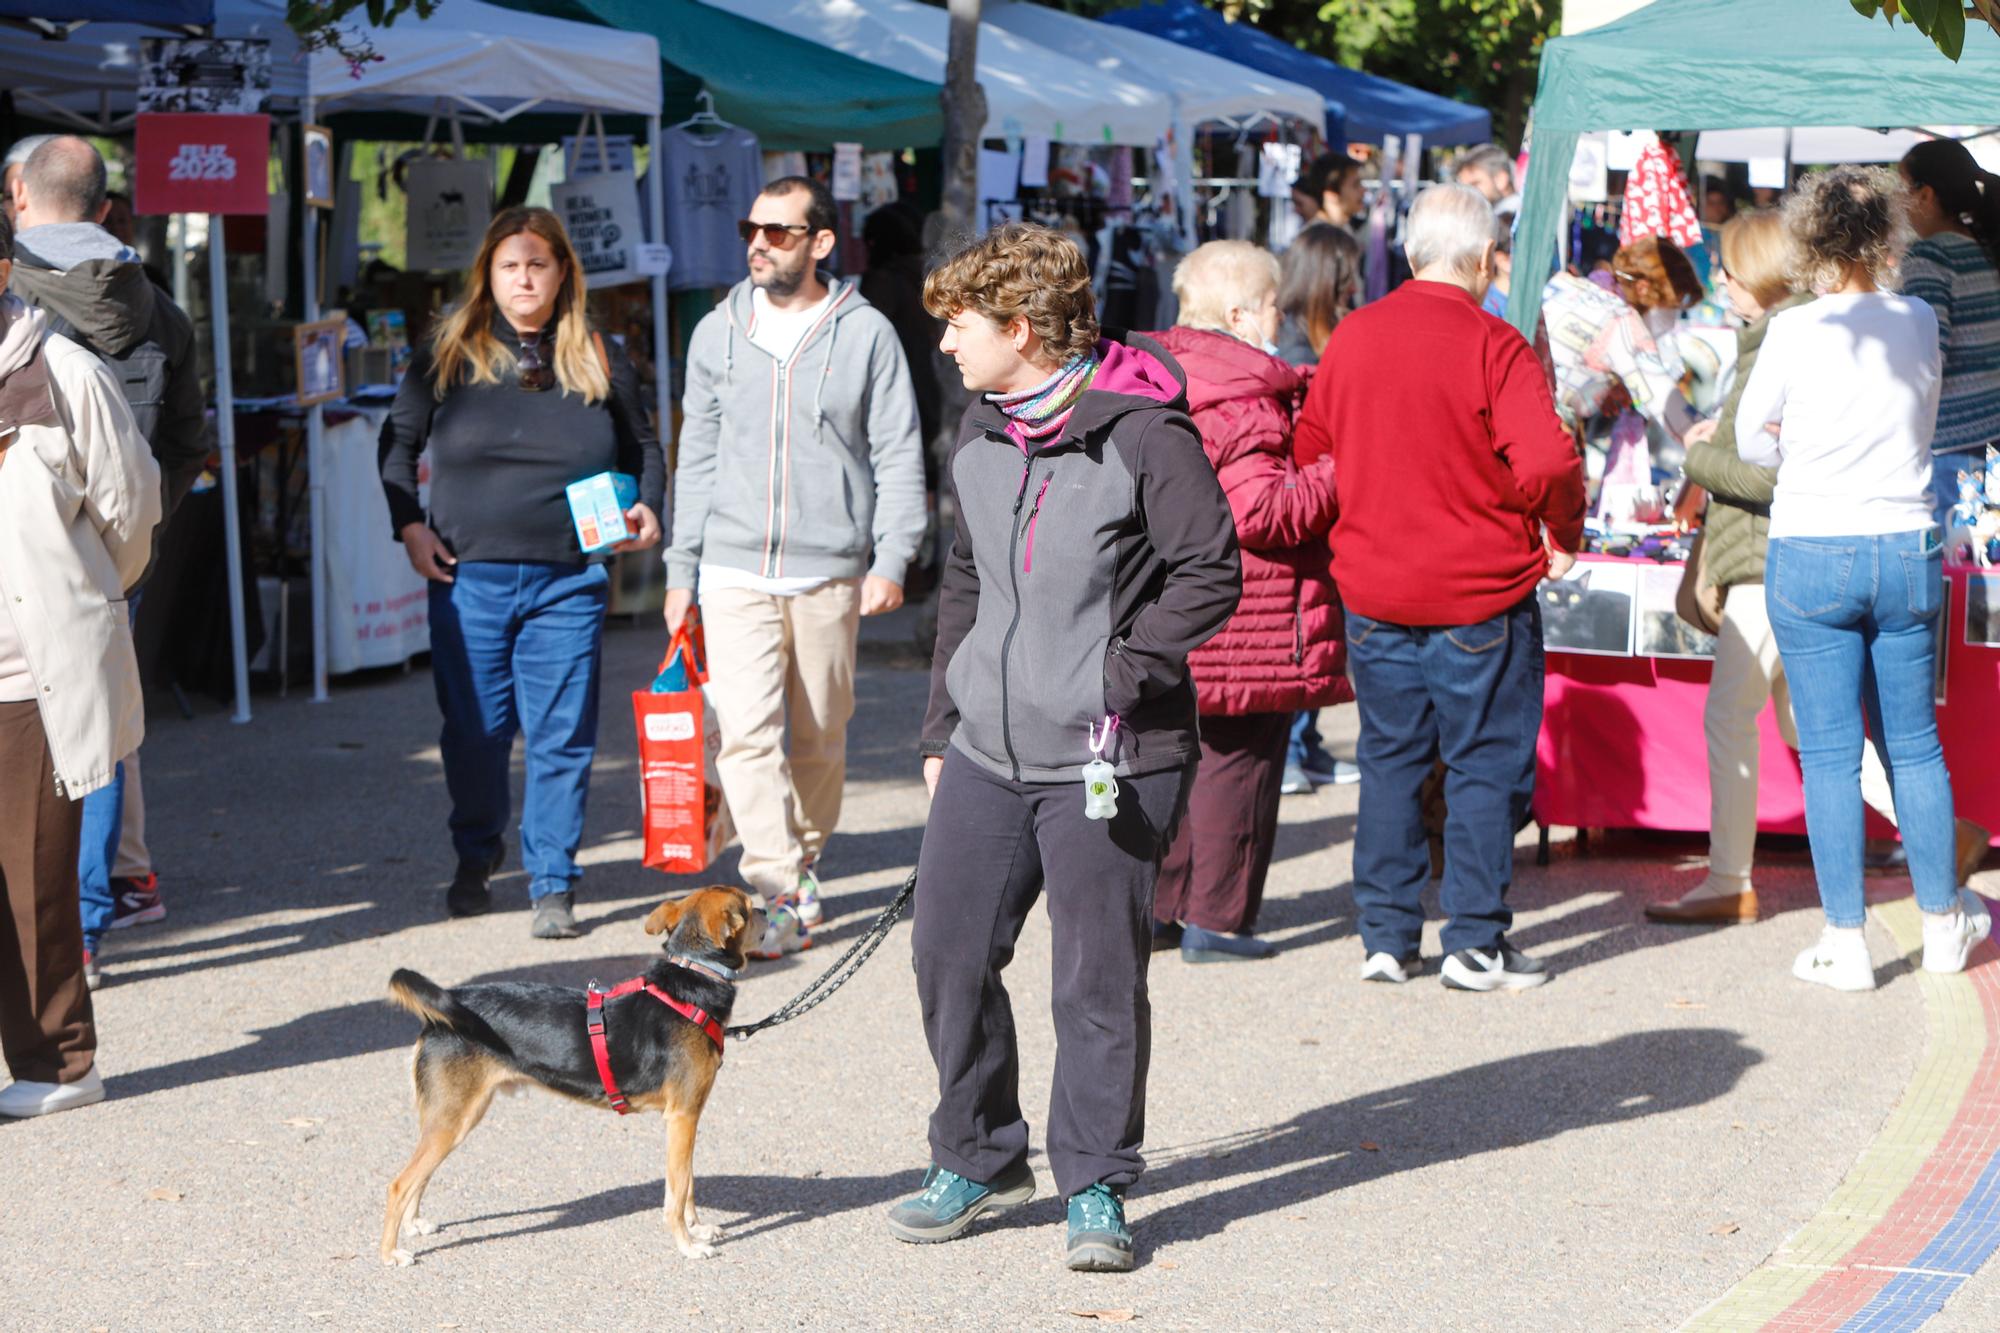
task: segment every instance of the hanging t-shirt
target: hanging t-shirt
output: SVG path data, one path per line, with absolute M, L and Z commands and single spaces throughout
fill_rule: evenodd
M 668 282 L 673 290 L 732 285 L 747 276 L 746 249 L 736 226 L 747 217 L 763 183 L 763 156 L 755 134 L 733 127 L 711 134 L 677 127 L 662 133 L 667 240 L 674 254 Z

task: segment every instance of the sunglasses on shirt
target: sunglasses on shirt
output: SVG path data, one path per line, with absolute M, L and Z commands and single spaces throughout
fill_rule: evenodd
M 747 243 L 761 231 L 768 245 L 775 249 L 788 250 L 796 240 L 812 234 L 816 229 L 808 224 L 791 224 L 759 223 L 749 220 L 742 220 L 737 224 L 740 238 Z
M 552 387 L 555 381 L 555 373 L 544 357 L 540 335 L 532 339 L 524 339 L 519 343 L 517 365 L 517 383 L 519 388 L 528 392 L 543 392 Z

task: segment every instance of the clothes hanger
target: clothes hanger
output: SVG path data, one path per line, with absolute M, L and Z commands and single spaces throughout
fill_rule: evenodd
M 723 131 L 735 128 L 732 124 L 722 119 L 715 111 L 713 94 L 705 87 L 696 94 L 698 108 L 694 115 L 671 128 L 705 131 L 718 135 Z

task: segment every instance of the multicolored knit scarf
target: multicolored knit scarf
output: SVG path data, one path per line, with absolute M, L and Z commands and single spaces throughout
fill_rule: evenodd
M 1056 438 L 1068 421 L 1082 395 L 1090 387 L 1100 363 L 1094 353 L 1077 353 L 1048 379 L 1033 388 L 1013 394 L 989 394 L 988 399 L 1010 419 L 1010 431 L 1025 450 Z

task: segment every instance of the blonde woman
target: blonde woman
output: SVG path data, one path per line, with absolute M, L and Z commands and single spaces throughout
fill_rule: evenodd
M 1294 713 L 1350 699 L 1327 539 L 1334 517 L 1334 480 L 1330 459 L 1302 469 L 1292 459 L 1292 422 L 1307 386 L 1304 374 L 1267 349 L 1280 318 L 1278 263 L 1268 251 L 1241 240 L 1217 240 L 1198 247 L 1174 271 L 1181 323 L 1155 336 L 1186 375 L 1189 412 L 1232 510 L 1241 552 L 1243 593 L 1237 610 L 1218 635 L 1189 654 L 1200 717 L 1200 760 L 1185 819 L 1163 863 L 1154 899 L 1155 937 L 1178 936 L 1183 959 L 1198 963 L 1268 959 L 1275 948 L 1254 934 L 1270 862 Z
M 1809 177 L 1784 208 L 1802 274 L 1819 299 L 1774 315 L 1734 416 L 1738 451 L 1746 463 L 1777 467 L 1769 531 L 1767 608 L 1790 686 L 1800 745 L 1809 836 L 1826 925 L 1817 944 L 1797 956 L 1795 976 L 1840 990 L 1871 990 L 1876 982 L 1863 928 L 1861 755 L 1864 747 L 1863 713 L 1885 743 L 1915 895 L 1924 915 L 1924 969 L 1957 973 L 1990 927 L 1990 911 L 1954 874 L 1951 781 L 1940 749 L 1933 701 L 1935 622 L 1943 607 L 1942 536 L 1930 510 L 1931 444 L 1939 406 L 1941 364 L 1936 317 L 1926 303 L 1884 290 L 1899 213 L 1893 172 L 1847 167 Z
M 1766 550 L 1776 470 L 1744 462 L 1737 451 L 1734 413 L 1753 370 L 1773 314 L 1805 303 L 1811 296 L 1794 288 L 1792 245 L 1782 216 L 1770 210 L 1737 215 L 1721 230 L 1722 280 L 1731 310 L 1746 323 L 1739 336 L 1735 386 L 1717 421 L 1698 424 L 1688 432 L 1687 477 L 1711 494 L 1704 529 L 1706 572 L 1725 597 L 1712 677 L 1704 715 L 1711 793 L 1711 843 L 1707 878 L 1678 900 L 1647 905 L 1647 917 L 1673 924 L 1711 924 L 1754 921 L 1759 911 L 1751 875 L 1756 830 L 1760 753 L 1758 719 L 1767 700 L 1776 698 L 1779 728 L 1789 746 L 1798 747 L 1788 690 L 1766 604 Z M 1893 823 L 1895 818 L 1889 780 L 1873 744 L 1862 755 L 1862 792 L 1867 804 Z M 1958 825 L 1962 880 L 1964 858 L 1984 855 L 1986 831 L 1962 819 Z
M 664 464 L 628 359 L 587 326 L 584 277 L 559 219 L 547 209 L 514 207 L 497 214 L 486 233 L 462 300 L 415 358 L 381 434 L 381 471 L 397 536 L 428 583 L 433 678 L 444 721 L 441 744 L 458 866 L 445 903 L 454 917 L 489 911 L 488 880 L 504 858 L 503 836 L 510 818 L 509 761 L 514 734 L 525 733 L 527 773 L 520 834 L 537 938 L 575 936 L 573 893 L 596 731 L 601 635 L 609 581 L 601 557 L 582 553 L 565 496 L 568 484 L 610 470 L 635 476 L 641 498 L 624 516 L 635 535 L 612 550 L 641 550 L 657 544 Z M 417 458 L 428 445 L 432 457 L 428 511 L 417 499 Z

